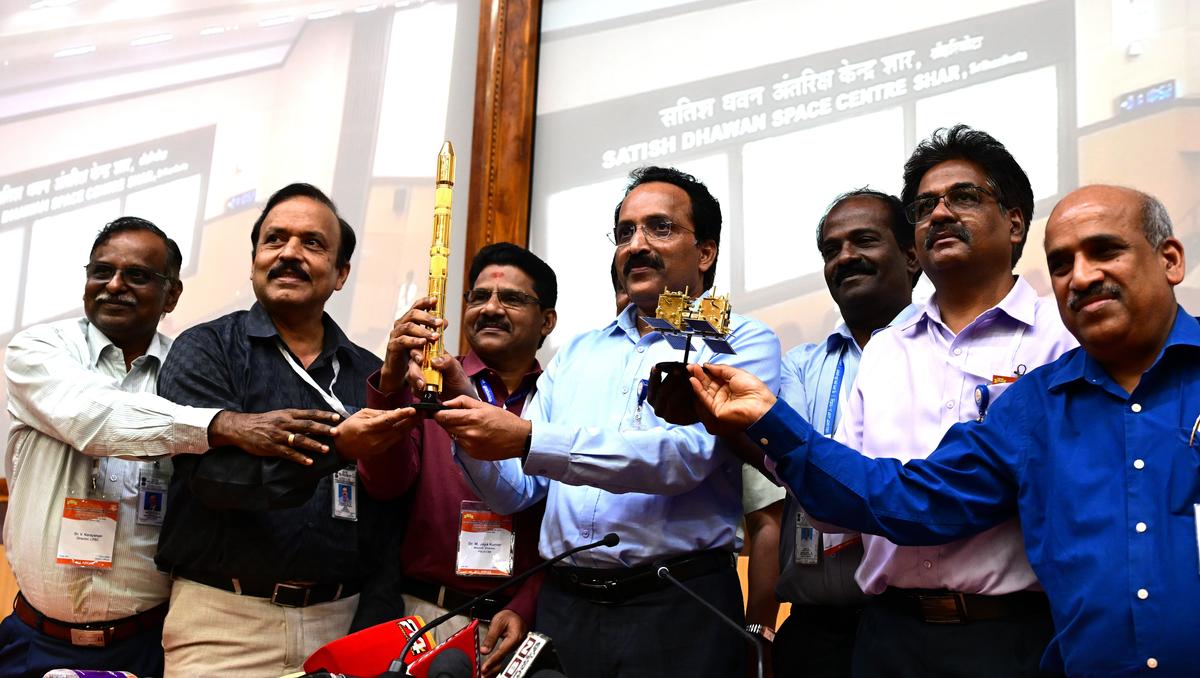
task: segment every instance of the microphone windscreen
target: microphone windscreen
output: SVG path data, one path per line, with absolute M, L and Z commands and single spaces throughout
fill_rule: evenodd
M 446 648 L 430 661 L 428 678 L 473 678 L 473 664 L 465 652 L 456 648 Z
M 620 537 L 615 533 L 609 533 L 604 536 L 603 541 L 603 546 L 609 547 L 617 546 L 620 542 Z
M 360 676 L 374 676 L 385 672 L 412 635 L 426 624 L 422 618 L 414 615 L 401 618 L 373 626 L 327 643 L 306 659 L 303 668 L 310 673 L 322 670 Z M 428 633 L 415 642 L 408 658 L 408 662 L 432 649 L 437 642 Z

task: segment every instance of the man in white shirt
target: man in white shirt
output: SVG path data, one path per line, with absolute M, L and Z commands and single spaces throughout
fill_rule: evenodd
M 310 436 L 335 434 L 332 418 L 322 412 L 293 410 L 254 415 L 179 406 L 155 395 L 158 372 L 172 341 L 156 331 L 159 319 L 174 309 L 182 291 L 179 247 L 150 221 L 123 216 L 104 227 L 93 243 L 83 297 L 86 317 L 30 327 L 13 337 L 4 359 L 11 424 L 4 466 L 12 494 L 3 532 L 7 555 L 20 589 L 12 614 L 0 623 L 0 676 L 39 676 L 56 667 L 125 670 L 140 676 L 162 675 L 161 630 L 171 581 L 153 563 L 172 468 L 170 454 L 201 453 L 221 440 L 265 456 L 283 456 L 305 464 L 300 448 L 319 454 L 324 446 Z

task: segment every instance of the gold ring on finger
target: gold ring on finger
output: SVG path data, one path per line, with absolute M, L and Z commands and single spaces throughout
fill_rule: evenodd
M 287 441 L 289 446 L 293 445 L 296 437 L 296 433 L 289 433 Z

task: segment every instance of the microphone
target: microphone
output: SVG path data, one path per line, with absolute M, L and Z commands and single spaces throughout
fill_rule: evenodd
M 471 678 L 475 675 L 473 663 L 465 652 L 456 648 L 447 648 L 430 661 L 429 670 L 426 678 Z
M 477 674 L 475 658 L 476 635 L 480 622 L 474 618 L 469 624 L 455 633 L 443 643 L 439 645 L 430 652 L 418 656 L 407 669 L 407 674 L 416 678 L 473 678 Z
M 507 579 L 498 586 L 475 597 L 456 608 L 447 612 L 420 629 L 417 634 L 410 638 L 399 656 L 391 662 L 386 675 L 395 676 L 404 676 L 408 666 L 408 653 L 416 640 L 446 621 L 468 611 L 484 599 L 497 594 L 564 559 L 580 552 L 600 547 L 613 547 L 620 543 L 620 537 L 615 533 L 608 533 L 601 540 L 575 547 L 538 564 L 523 573 Z
M 352 676 L 375 676 L 386 670 L 394 656 L 395 646 L 407 642 L 411 646 L 407 660 L 412 661 L 433 649 L 436 643 L 431 634 L 418 634 L 425 621 L 419 616 L 413 615 L 382 623 L 332 641 L 319 648 L 305 660 L 302 669 L 313 674 L 324 671 L 332 675 L 345 674 Z
M 757 637 L 747 631 L 740 625 L 715 606 L 710 603 L 672 576 L 669 569 L 666 565 L 659 565 L 655 571 L 658 577 L 667 581 L 685 593 L 703 606 L 722 621 L 733 628 L 756 649 L 757 669 L 756 675 L 760 678 L 764 677 L 764 668 L 763 649 Z
M 560 671 L 562 667 L 556 654 L 550 644 L 550 638 L 542 633 L 530 632 L 514 652 L 513 657 L 497 678 L 529 678 L 550 671 Z

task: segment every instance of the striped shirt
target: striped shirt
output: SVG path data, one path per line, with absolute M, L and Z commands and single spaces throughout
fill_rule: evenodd
M 179 406 L 155 395 L 158 371 L 172 341 L 158 333 L 146 352 L 126 371 L 123 351 L 83 318 L 33 326 L 13 337 L 5 356 L 9 412 L 12 418 L 4 462 L 11 493 L 4 529 L 7 556 L 22 593 L 32 605 L 48 617 L 73 624 L 125 618 L 167 601 L 170 579 L 156 569 L 153 560 L 160 528 L 138 524 L 136 503 L 139 472 L 157 460 L 160 472 L 171 473 L 170 454 L 207 451 L 207 427 L 218 410 Z M 112 570 L 99 570 L 55 564 L 65 497 L 87 497 L 97 470 L 95 495 L 120 501 Z

